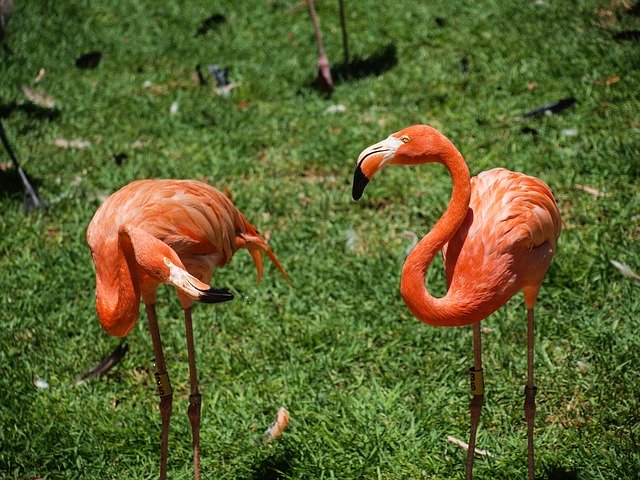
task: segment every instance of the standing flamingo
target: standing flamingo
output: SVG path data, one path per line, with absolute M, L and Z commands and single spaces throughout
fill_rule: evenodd
M 6 26 L 10 19 L 13 11 L 13 0 L 0 0 L 0 46 L 2 46 L 5 36 Z
M 226 290 L 215 289 L 208 286 L 214 269 L 227 264 L 238 249 L 247 248 L 256 266 L 259 282 L 263 271 L 262 254 L 263 250 L 287 280 L 286 275 L 276 256 L 256 230 L 226 196 L 214 188 L 201 182 L 184 180 L 141 180 L 130 183 L 110 196 L 97 211 L 87 228 L 87 239 L 96 269 L 96 308 L 102 327 L 111 335 L 123 337 L 131 331 L 139 315 L 140 298 L 145 304 L 157 368 L 156 381 L 160 397 L 159 404 L 162 424 L 160 478 L 166 479 L 169 425 L 172 407 L 172 391 L 165 363 L 155 309 L 156 290 L 159 284 L 166 283 L 174 286 L 184 311 L 191 391 L 188 415 L 191 424 L 193 440 L 193 460 L 196 480 L 201 478 L 199 447 L 199 436 L 201 396 L 198 389 L 191 312 L 194 301 L 213 303 L 231 300 L 234 296 Z
M 467 480 L 472 478 L 476 433 L 484 397 L 481 352 L 480 322 L 506 303 L 514 295 L 522 289 L 527 310 L 528 338 L 528 368 L 524 407 L 528 433 L 528 479 L 535 478 L 533 434 L 536 389 L 533 378 L 534 362 L 534 307 L 543 279 L 552 259 L 560 232 L 560 215 L 554 198 L 548 186 L 539 179 L 500 168 L 492 169 L 472 178 L 461 154 L 445 136 L 433 128 L 425 125 L 416 125 L 404 129 L 369 147 L 360 154 L 354 176 L 352 198 L 359 200 L 367 184 L 376 172 L 388 165 L 410 165 L 433 162 L 442 163 L 451 173 L 453 187 L 450 205 L 433 228 L 409 254 L 403 268 L 400 287 L 403 300 L 411 312 L 421 321 L 433 326 L 454 326 L 473 324 L 474 367 L 470 369 L 472 396 L 470 408 L 471 418 L 470 437 L 466 469 Z M 434 298 L 425 287 L 426 272 L 439 250 L 443 252 L 448 290 L 443 298 Z
M 315 36 L 318 53 L 317 68 L 318 66 L 318 74 L 316 80 L 316 86 L 328 94 L 331 94 L 333 90 L 333 82 L 330 65 L 324 46 L 323 38 L 317 13 L 315 7 L 315 0 L 307 0 L 307 5 Z M 349 56 L 348 37 L 346 25 L 344 5 L 344 0 L 339 0 L 339 12 L 342 35 L 344 56 L 344 62 L 345 68 L 349 69 Z

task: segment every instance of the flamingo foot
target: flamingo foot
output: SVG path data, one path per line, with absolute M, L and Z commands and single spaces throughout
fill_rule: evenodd
M 157 318 L 154 304 L 146 304 L 146 310 L 149 323 L 149 327 L 154 349 L 157 371 L 155 375 L 158 392 L 160 397 L 159 406 L 162 424 L 161 439 L 160 480 L 166 480 L 167 474 L 168 442 L 170 421 L 172 409 L 172 389 L 169 376 L 166 369 L 161 339 L 158 327 Z
M 201 480 L 200 446 L 200 426 L 201 396 L 198 392 L 197 394 L 191 394 L 189 398 L 190 402 L 188 409 L 188 415 L 192 429 L 193 445 L 193 452 L 194 474 L 195 480 Z
M 471 421 L 470 432 L 469 447 L 467 453 L 466 476 L 466 480 L 472 480 L 473 476 L 473 466 L 475 457 L 476 443 L 476 435 L 482 408 L 484 401 L 484 394 L 473 394 L 470 404 L 470 411 Z
M 170 394 L 161 398 L 159 404 L 162 424 L 161 443 L 160 480 L 166 480 L 167 476 L 168 443 L 170 419 L 172 410 L 172 394 Z
M 333 82 L 331 74 L 330 65 L 327 57 L 324 55 L 319 57 L 317 62 L 318 68 L 318 75 L 316 80 L 318 88 L 328 93 L 332 93 L 333 89 Z
M 528 442 L 528 480 L 535 480 L 534 441 L 534 431 L 533 433 L 535 414 L 536 411 L 535 398 L 538 387 L 526 385 L 525 388 L 525 400 L 524 402 L 525 418 L 527 422 Z

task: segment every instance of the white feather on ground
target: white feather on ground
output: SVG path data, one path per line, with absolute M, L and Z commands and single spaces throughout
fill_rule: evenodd
M 623 276 L 629 278 L 634 279 L 640 282 L 640 275 L 638 274 L 625 264 L 622 263 L 615 260 L 610 260 L 611 264 L 618 269 Z

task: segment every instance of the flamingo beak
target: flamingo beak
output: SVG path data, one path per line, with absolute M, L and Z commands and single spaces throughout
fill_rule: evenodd
M 369 181 L 369 180 L 362 171 L 360 162 L 355 169 L 354 175 L 352 191 L 352 198 L 356 201 L 360 199 Z
M 202 296 L 197 300 L 203 303 L 219 303 L 229 301 L 233 299 L 234 295 L 230 291 L 226 289 L 221 289 L 211 288 L 207 290 L 199 290 L 202 292 Z
M 229 290 L 223 289 L 216 289 L 201 281 L 189 273 L 184 269 L 172 263 L 169 259 L 165 257 L 164 262 L 169 268 L 169 273 L 167 282 L 192 299 L 204 303 L 219 303 L 232 300 L 234 296 Z
M 386 139 L 371 146 L 362 151 L 358 158 L 358 162 L 354 174 L 352 193 L 353 199 L 357 201 L 361 198 L 363 192 L 371 178 L 381 169 L 388 164 L 395 154 L 397 150 L 403 143 L 400 139 L 392 135 Z

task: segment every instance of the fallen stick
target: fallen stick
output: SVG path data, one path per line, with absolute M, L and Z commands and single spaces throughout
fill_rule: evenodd
M 464 449 L 467 452 L 470 446 L 465 442 L 453 436 L 449 435 L 446 437 L 448 441 L 457 445 Z M 494 457 L 496 456 L 486 450 L 479 449 L 478 447 L 474 449 L 475 454 L 480 456 L 487 457 Z

